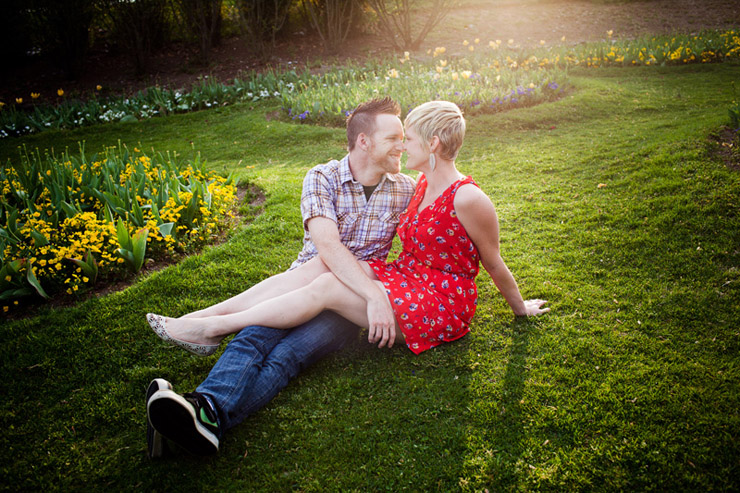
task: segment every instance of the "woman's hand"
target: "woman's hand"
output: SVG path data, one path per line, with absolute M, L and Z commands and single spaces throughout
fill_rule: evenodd
M 530 300 L 524 300 L 524 313 L 517 313 L 518 316 L 536 316 L 550 311 L 550 307 L 544 308 L 541 307 L 548 302 L 547 300 L 534 299 Z
M 368 301 L 367 306 L 368 330 L 368 341 L 372 344 L 379 342 L 378 348 L 386 347 L 392 347 L 396 337 L 396 328 L 395 317 L 388 298 L 384 291 L 379 290 L 381 294 Z

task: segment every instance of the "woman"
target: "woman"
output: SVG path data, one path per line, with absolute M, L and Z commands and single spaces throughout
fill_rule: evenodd
M 549 311 L 544 300 L 523 300 L 515 280 L 500 256 L 498 219 L 492 202 L 471 179 L 460 174 L 455 165 L 455 160 L 462 145 L 465 131 L 465 119 L 454 102 L 432 101 L 415 108 L 405 119 L 407 168 L 422 172 L 413 197 L 396 230 L 404 248 L 398 259 L 390 263 L 381 261 L 361 262 L 368 274 L 387 295 L 396 319 L 395 327 L 369 326 L 368 340 L 372 343 L 379 342 L 379 347 L 403 341 L 415 354 L 465 335 L 475 311 L 477 299 L 475 279 L 480 261 L 516 315 L 522 316 L 537 315 Z M 162 339 L 170 337 L 202 345 L 216 345 L 224 337 L 249 325 L 263 325 L 278 328 L 292 328 L 326 310 L 332 310 L 360 326 L 368 326 L 367 302 L 319 265 L 318 257 L 307 264 L 306 269 L 319 274 L 311 283 L 282 295 L 264 300 L 245 310 L 222 315 L 174 319 L 148 314 L 149 323 Z

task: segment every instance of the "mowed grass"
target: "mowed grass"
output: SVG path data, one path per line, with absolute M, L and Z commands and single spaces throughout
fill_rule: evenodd
M 304 172 L 314 164 L 343 155 L 344 130 L 292 125 L 264 119 L 275 108 L 240 106 L 82 132 L 57 132 L 0 143 L 0 157 L 12 156 L 18 143 L 60 149 L 85 139 L 88 152 L 120 141 L 156 151 L 201 152 L 215 170 L 231 171 L 266 190 L 263 214 L 232 232 L 229 241 L 141 279 L 127 290 L 64 309 L 43 309 L 34 318 L 3 322 L 0 338 L 2 357 L 2 489 L 40 490 L 100 489 L 157 491 L 198 490 L 316 491 L 379 490 L 449 491 L 572 490 L 736 490 L 740 485 L 740 371 L 738 367 L 740 344 L 740 176 L 711 155 L 710 134 L 726 122 L 739 65 L 572 71 L 573 92 L 558 102 L 470 120 L 458 167 L 475 178 L 497 206 L 502 230 L 502 253 L 525 297 L 550 299 L 551 313 L 536 319 L 515 319 L 487 275 L 481 274 L 478 312 L 469 336 L 416 357 L 405 348 L 377 350 L 362 339 L 304 372 L 276 400 L 226 435 L 218 457 L 202 459 L 179 452 L 174 460 L 152 461 L 146 459 L 144 389 L 153 377 L 169 378 L 180 392 L 191 391 L 206 375 L 218 357 L 200 358 L 162 344 L 148 329 L 143 315 L 150 310 L 176 316 L 232 296 L 266 276 L 286 269 L 301 247 L 300 186 Z

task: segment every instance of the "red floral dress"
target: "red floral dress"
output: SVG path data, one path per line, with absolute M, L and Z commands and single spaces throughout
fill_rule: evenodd
M 404 249 L 395 261 L 388 263 L 378 260 L 370 262 L 370 266 L 385 286 L 398 324 L 404 334 L 407 346 L 416 354 L 446 342 L 460 338 L 469 332 L 468 326 L 475 312 L 477 301 L 477 288 L 474 281 L 479 269 L 479 253 L 458 218 L 453 203 L 456 192 L 461 185 L 470 183 L 477 186 L 470 176 L 454 183 L 431 204 L 420 212 L 418 207 L 425 194 L 428 183 L 422 174 L 410 204 L 401 217 L 397 231 Z

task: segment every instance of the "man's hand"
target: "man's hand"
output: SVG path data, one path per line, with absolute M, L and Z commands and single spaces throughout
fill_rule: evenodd
M 380 296 L 374 296 L 367 304 L 368 332 L 368 341 L 373 344 L 379 341 L 378 347 L 382 348 L 387 345 L 388 348 L 392 347 L 396 337 L 396 325 L 395 318 L 388 296 L 380 289 Z

